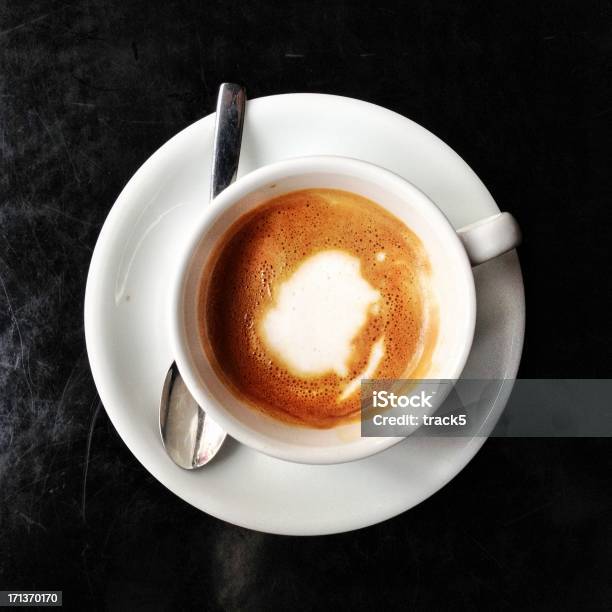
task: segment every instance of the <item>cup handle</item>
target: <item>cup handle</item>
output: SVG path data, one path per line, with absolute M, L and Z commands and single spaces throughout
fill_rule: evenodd
M 471 265 L 475 266 L 513 249 L 521 243 L 521 231 L 515 218 L 509 213 L 503 212 L 486 218 L 459 229 L 457 233 L 468 255 Z

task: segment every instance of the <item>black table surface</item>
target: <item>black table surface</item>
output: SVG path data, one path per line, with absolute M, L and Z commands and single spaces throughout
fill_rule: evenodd
M 609 282 L 612 191 L 610 172 L 612 4 L 571 0 L 522 3 L 513 1 L 311 2 L 161 2 L 104 0 L 3 2 L 0 12 L 0 144 L 2 156 L 0 231 L 0 589 L 62 589 L 66 606 L 84 609 L 309 609 L 317 607 L 439 609 L 609 609 L 612 605 L 612 442 L 608 439 L 490 439 L 467 468 L 437 494 L 402 516 L 357 532 L 324 537 L 299 538 L 268 535 L 232 526 L 198 511 L 168 492 L 141 466 L 119 438 L 98 400 L 86 356 L 83 326 L 83 298 L 88 265 L 100 229 L 119 191 L 148 156 L 178 131 L 214 109 L 217 86 L 222 80 L 247 83 L 250 97 L 297 91 L 325 92 L 368 100 L 408 116 L 442 138 L 473 167 L 501 206 L 517 215 L 525 235 L 520 252 L 527 298 L 527 331 L 521 377 L 607 377 L 612 359 L 608 320 L 612 302 Z

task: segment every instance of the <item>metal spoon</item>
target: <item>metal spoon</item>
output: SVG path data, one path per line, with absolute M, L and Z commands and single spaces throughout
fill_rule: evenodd
M 197 403 L 188 391 L 175 362 L 172 362 L 164 382 L 160 405 L 160 430 L 162 442 L 167 453 L 176 464 L 185 469 L 197 469 L 207 464 L 218 453 L 227 435 L 206 413 Z M 246 91 L 241 85 L 225 83 L 220 86 L 217 102 L 210 198 L 214 198 L 235 180 L 238 166 L 246 101 Z

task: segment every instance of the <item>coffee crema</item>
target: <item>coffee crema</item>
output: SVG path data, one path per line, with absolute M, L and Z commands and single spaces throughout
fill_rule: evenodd
M 426 374 L 437 335 L 437 307 L 430 293 L 430 263 L 421 241 L 404 223 L 377 204 L 354 193 L 330 189 L 309 189 L 288 193 L 268 201 L 237 220 L 223 236 L 202 273 L 198 297 L 199 328 L 202 345 L 217 375 L 236 397 L 253 407 L 287 423 L 326 429 L 359 417 L 361 379 L 418 378 Z

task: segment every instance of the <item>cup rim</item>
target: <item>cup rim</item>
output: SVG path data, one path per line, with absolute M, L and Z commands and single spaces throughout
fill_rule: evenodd
M 189 350 L 184 339 L 184 286 L 192 259 L 207 229 L 225 212 L 249 194 L 266 185 L 291 175 L 304 174 L 315 171 L 341 173 L 353 176 L 372 178 L 373 183 L 385 181 L 410 192 L 418 197 L 410 202 L 426 212 L 439 227 L 444 227 L 445 237 L 458 255 L 457 263 L 463 272 L 468 303 L 468 320 L 464 322 L 465 338 L 455 359 L 450 379 L 455 380 L 461 375 L 470 352 L 473 340 L 476 320 L 476 300 L 474 278 L 467 254 L 454 228 L 446 216 L 428 196 L 411 182 L 385 168 L 365 161 L 343 156 L 329 155 L 310 155 L 290 158 L 260 167 L 239 178 L 216 197 L 206 208 L 200 219 L 195 222 L 193 231 L 180 255 L 171 293 L 170 320 L 171 342 L 174 357 L 187 388 L 199 404 L 205 407 L 207 413 L 231 436 L 241 443 L 267 455 L 294 462 L 309 464 L 330 464 L 341 463 L 365 458 L 387 449 L 405 439 L 405 437 L 367 438 L 371 442 L 367 448 L 347 444 L 335 447 L 308 447 L 276 440 L 272 442 L 237 419 L 226 410 L 218 399 L 203 389 L 189 355 Z

